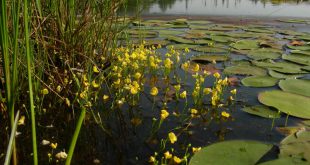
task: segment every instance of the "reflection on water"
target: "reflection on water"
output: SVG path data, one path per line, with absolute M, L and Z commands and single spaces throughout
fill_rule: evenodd
M 272 17 L 310 17 L 310 0 L 143 0 L 142 2 L 138 2 L 143 4 L 143 15 L 158 14 L 174 14 L 197 15 L 209 15 L 242 16 L 249 16 Z M 128 7 L 129 11 L 136 11 L 137 0 L 129 0 L 129 4 L 130 3 Z

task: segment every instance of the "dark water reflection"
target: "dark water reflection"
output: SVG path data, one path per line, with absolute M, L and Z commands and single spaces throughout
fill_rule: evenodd
M 247 16 L 270 17 L 306 17 L 310 18 L 310 0 L 144 0 L 139 2 L 139 4 L 143 4 L 143 14 L 146 15 L 176 15 L 180 14 L 185 15 L 208 15 L 231 16 Z M 130 12 L 137 11 L 137 0 L 129 0 L 129 4 L 128 8 Z

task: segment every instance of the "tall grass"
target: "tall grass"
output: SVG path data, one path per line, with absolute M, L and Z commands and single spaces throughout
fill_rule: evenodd
M 1 100 L 5 99 L 7 114 L 9 117 L 11 127 L 13 132 L 15 117 L 15 110 L 26 106 L 26 110 L 21 110 L 20 113 L 28 117 L 28 108 L 30 113 L 29 120 L 26 120 L 31 127 L 31 136 L 33 159 L 33 164 L 37 164 L 42 161 L 40 155 L 37 149 L 37 133 L 36 124 L 37 126 L 36 115 L 39 121 L 45 114 L 49 114 L 61 109 L 67 104 L 70 110 L 64 114 L 69 116 L 76 109 L 82 110 L 77 120 L 76 126 L 68 153 L 68 158 L 65 164 L 70 164 L 71 162 L 79 134 L 82 129 L 84 119 L 89 108 L 76 97 L 76 93 L 86 89 L 76 81 L 68 84 L 67 80 L 82 79 L 76 75 L 83 73 L 87 74 L 90 82 L 93 80 L 99 81 L 99 77 L 103 75 L 105 69 L 109 64 L 110 56 L 117 45 L 117 39 L 118 35 L 127 25 L 126 21 L 120 21 L 119 17 L 116 13 L 119 7 L 126 3 L 126 0 L 112 0 L 90 1 L 64 0 L 46 1 L 34 0 L 36 1 L 5 0 L 1 0 L 0 23 L 0 41 L 2 62 L 5 84 L 5 96 L 0 92 Z M 10 145 L 12 148 L 12 156 L 13 164 L 17 164 L 18 156 L 15 147 L 23 147 L 25 146 L 15 145 L 15 140 L 11 137 Z M 98 66 L 101 72 L 95 76 L 89 71 L 92 66 Z M 49 95 L 42 94 L 42 89 L 48 89 Z M 96 93 L 98 97 L 100 90 L 98 91 L 89 91 L 90 94 Z M 59 86 L 62 91 L 57 91 Z M 80 73 L 74 71 L 76 70 L 81 71 Z M 19 150 L 24 151 L 25 147 Z M 49 105 L 48 109 L 45 105 Z M 100 52 L 100 54 L 93 52 Z

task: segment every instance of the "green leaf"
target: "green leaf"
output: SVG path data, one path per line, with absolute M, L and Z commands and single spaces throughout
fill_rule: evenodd
M 267 71 L 265 69 L 258 67 L 247 65 L 240 65 L 236 66 L 226 67 L 224 70 L 225 75 L 226 74 L 230 74 L 245 75 L 246 75 L 263 76 L 267 74 Z
M 247 56 L 255 60 L 272 59 L 276 59 L 280 57 L 281 55 L 281 53 L 275 49 L 261 48 L 263 49 L 258 49 L 252 50 L 248 52 Z
M 250 76 L 252 77 L 247 77 L 241 80 L 241 81 L 244 86 L 251 87 L 269 87 L 273 86 L 277 84 L 278 80 L 279 79 L 268 76 Z
M 215 47 L 206 46 L 204 47 L 199 47 L 193 48 L 193 50 L 201 52 L 210 53 L 228 53 L 228 50 L 223 48 L 219 48 Z
M 273 77 L 275 78 L 282 79 L 294 79 L 299 78 L 305 76 L 302 74 L 285 74 L 269 69 L 268 74 Z
M 265 68 L 270 69 L 283 73 L 295 74 L 296 73 L 308 73 L 306 72 L 301 70 L 302 66 L 289 62 L 277 62 L 269 61 L 271 62 L 263 61 L 252 61 L 252 65 L 253 64 L 257 66 Z
M 190 60 L 198 63 L 202 62 L 202 63 L 206 62 L 210 62 L 217 61 L 215 62 L 221 61 L 225 61 L 229 60 L 229 57 L 225 55 L 199 55 L 197 56 L 193 56 Z
M 294 79 L 288 79 L 286 80 L 281 80 L 279 83 L 280 88 L 284 91 L 293 93 L 310 97 L 310 80 Z
M 293 134 L 288 136 L 284 139 L 281 142 L 279 148 L 280 148 L 280 152 L 279 156 L 280 158 L 287 157 L 295 157 L 304 159 L 308 161 L 310 161 L 310 131 L 305 130 L 301 130 Z
M 284 113 L 297 117 L 306 119 L 310 119 L 310 98 L 304 96 L 291 93 L 285 92 L 278 90 L 270 90 L 272 91 L 267 91 L 259 93 L 258 98 L 258 99 L 262 104 L 273 107 Z
M 290 157 L 286 157 L 284 158 L 277 159 L 275 160 L 269 161 L 262 163 L 258 164 L 261 165 L 307 165 L 310 163 L 306 161 L 301 160 L 303 159 Z
M 263 105 L 255 105 L 257 106 L 246 107 L 241 110 L 250 114 L 266 118 L 280 118 L 280 114 L 276 111 L 272 110 L 268 107 Z
M 183 37 L 173 36 L 168 36 L 167 39 L 171 41 L 178 42 L 176 43 L 190 44 L 194 44 L 194 41 L 187 39 L 181 38 Z
M 282 56 L 282 60 L 283 59 L 293 62 L 300 64 L 306 65 L 310 65 L 310 56 L 306 55 L 302 55 L 298 54 L 290 55 L 283 54 Z
M 194 155 L 190 161 L 189 165 L 253 165 L 265 154 L 272 148 L 272 145 L 259 142 L 255 141 L 235 140 L 231 141 L 226 141 L 213 144 L 209 146 L 205 147 L 200 151 Z
M 294 50 L 298 50 L 305 51 L 310 50 L 310 45 L 298 46 L 287 45 L 287 47 Z
M 259 42 L 254 40 L 240 40 L 235 43 L 231 44 L 231 48 L 232 47 L 238 50 L 248 50 L 255 49 L 259 48 Z

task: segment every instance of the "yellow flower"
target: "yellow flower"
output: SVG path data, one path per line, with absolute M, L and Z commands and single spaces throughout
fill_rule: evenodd
M 138 73 L 135 73 L 134 77 L 136 78 L 134 79 L 138 79 L 136 80 L 140 79 L 141 75 L 141 73 L 137 72 Z
M 170 139 L 171 144 L 174 144 L 177 140 L 177 136 L 172 132 L 171 131 L 168 135 L 169 141 Z
M 47 154 L 50 159 L 52 155 L 53 154 L 49 153 Z
M 186 62 L 182 64 L 182 68 L 185 70 L 188 70 L 189 66 L 189 62 Z
M 65 102 L 68 107 L 70 107 L 71 103 L 70 105 L 70 100 L 67 98 L 65 98 Z
M 222 85 L 227 86 L 228 84 L 228 78 L 226 76 L 225 78 L 222 82 Z
M 212 92 L 212 89 L 210 88 L 204 88 L 203 91 L 204 94 L 206 95 Z
M 185 48 L 185 52 L 188 53 L 191 51 L 187 48 Z
M 99 73 L 99 70 L 97 66 L 93 66 L 93 72 L 95 73 Z
M 230 94 L 236 95 L 237 91 L 237 89 L 234 89 L 230 91 L 232 93 Z
M 150 156 L 149 161 L 150 163 L 154 163 L 156 160 L 157 159 L 153 156 Z
M 119 85 L 120 83 L 120 79 L 118 79 L 115 81 L 114 82 L 115 85 Z
M 233 101 L 234 99 L 231 95 L 229 98 L 230 101 Z
M 230 114 L 224 111 L 221 113 L 221 117 L 222 116 L 226 118 L 229 118 L 230 116 Z
M 130 89 L 130 93 L 134 95 L 138 93 L 138 88 L 137 88 L 134 86 L 133 85 Z
M 195 65 L 194 63 L 194 66 L 192 70 L 192 71 L 197 72 L 198 72 L 200 68 L 199 66 L 200 65 L 196 63 Z
M 50 146 L 52 149 L 56 149 L 58 144 L 56 143 L 51 143 Z
M 192 152 L 195 153 L 201 150 L 201 147 L 192 147 Z
M 217 72 L 213 74 L 214 77 L 218 79 L 219 77 L 220 79 L 220 74 Z
M 25 116 L 21 116 L 19 120 L 18 121 L 18 125 L 25 125 Z
M 150 93 L 152 96 L 157 96 L 158 95 L 158 91 L 157 87 L 152 87 Z
M 46 88 L 45 87 L 42 91 L 41 89 L 41 93 L 44 95 L 47 95 L 49 92 L 50 91 Z
M 94 88 L 98 88 L 99 87 L 99 83 L 98 85 L 95 80 L 92 81 L 92 85 Z
M 168 151 L 167 150 L 164 154 L 165 159 L 171 159 L 172 158 L 172 154 Z
M 180 94 L 180 98 L 181 98 L 185 99 L 187 95 L 187 93 L 188 92 L 184 91 Z
M 171 58 L 166 58 L 164 62 L 164 67 L 168 69 L 170 69 L 172 64 L 174 63 L 169 59 Z
M 103 95 L 103 100 L 105 101 L 109 99 L 109 96 L 107 95 Z
M 194 109 L 192 109 L 190 110 L 191 114 L 195 114 L 194 115 L 198 113 L 198 110 Z
M 180 164 L 182 161 L 182 159 L 178 158 L 180 157 L 174 156 L 173 159 L 176 164 Z
M 61 92 L 61 86 L 59 84 L 56 88 L 56 90 L 58 93 Z
M 80 98 L 85 99 L 86 97 L 86 91 L 84 91 L 80 93 Z
M 181 86 L 179 83 L 178 85 L 174 85 L 175 90 L 178 91 L 180 90 Z
M 166 119 L 169 115 L 169 112 L 168 111 L 164 109 L 165 110 L 161 110 L 161 114 L 160 117 L 161 115 L 161 120 L 162 120 Z

